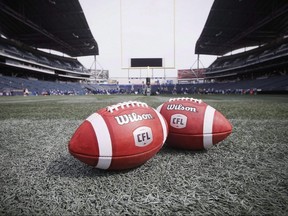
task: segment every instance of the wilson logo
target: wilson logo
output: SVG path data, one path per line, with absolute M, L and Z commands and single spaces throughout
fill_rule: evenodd
M 170 104 L 168 105 L 167 106 L 167 110 L 175 110 L 179 111 L 178 110 L 182 111 L 197 112 L 197 110 L 195 107 L 185 106 L 181 105 L 183 104 Z
M 153 119 L 153 116 L 150 114 L 142 114 L 130 113 L 132 114 L 128 114 L 117 116 L 115 118 L 118 124 L 121 125 L 127 124 L 131 122 L 135 122 L 144 120 L 148 120 Z

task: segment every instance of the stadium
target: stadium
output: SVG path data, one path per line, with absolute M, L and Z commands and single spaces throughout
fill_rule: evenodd
M 34 0 L 16 1 L 0 0 L 0 7 L 0 108 L 1 182 L 0 215 L 288 215 L 288 167 L 287 163 L 288 123 L 288 68 L 288 4 L 286 0 L 259 1 L 229 0 L 214 0 L 202 31 L 195 45 L 196 63 L 187 69 L 176 64 L 175 52 L 162 52 L 149 56 L 130 55 L 125 37 L 129 22 L 124 10 L 134 1 L 120 0 L 123 11 L 121 19 L 121 59 L 118 70 L 124 75 L 120 78 L 107 69 L 96 67 L 97 59 L 101 54 L 101 44 L 93 37 L 79 0 Z M 142 101 L 155 108 L 172 97 L 190 97 L 201 99 L 222 113 L 233 124 L 233 132 L 228 138 L 208 150 L 198 151 L 178 150 L 165 145 L 154 157 L 143 165 L 134 169 L 122 171 L 103 171 L 84 164 L 72 157 L 67 150 L 69 140 L 79 125 L 92 113 L 101 108 L 124 101 Z M 177 32 L 173 18 L 166 30 L 172 35 L 167 46 L 171 50 L 175 50 L 175 36 Z M 201 67 L 201 55 L 215 56 L 215 60 L 207 67 Z M 86 56 L 94 58 L 94 67 L 87 68 L 78 59 Z M 179 0 L 172 0 L 169 7 L 170 15 L 175 15 L 175 6 L 179 5 Z

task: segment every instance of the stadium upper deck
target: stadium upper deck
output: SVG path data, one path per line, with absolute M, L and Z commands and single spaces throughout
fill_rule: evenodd
M 217 58 L 207 69 L 205 73 L 206 78 L 216 78 L 235 77 L 233 78 L 241 77 L 242 74 L 253 73 L 259 73 L 260 71 L 260 76 L 262 76 L 269 71 L 285 71 L 288 66 L 288 38 L 278 43 L 272 44 L 261 47 L 244 52 L 232 55 L 225 56 Z
M 63 0 L 59 1 L 45 0 L 28 0 L 22 1 L 0 0 L 0 33 L 6 37 L 6 38 L 15 40 L 36 48 L 45 48 L 59 51 L 73 57 L 82 56 L 95 55 L 99 55 L 98 45 L 91 32 L 80 4 L 78 0 Z
M 287 47 L 288 29 L 288 2 L 285 0 L 273 0 L 269 1 L 253 0 L 249 1 L 235 0 L 215 0 L 202 32 L 196 44 L 195 51 L 196 54 L 201 54 L 216 55 L 220 56 L 210 65 L 205 74 L 206 79 L 236 79 L 246 77 L 252 77 L 263 76 L 271 72 L 276 71 L 286 74 L 288 65 Z M 253 50 L 243 52 L 232 55 L 232 51 L 242 48 L 245 50 L 251 46 L 258 47 Z M 222 56 L 229 53 L 231 51 L 231 55 Z
M 69 80 L 84 80 L 89 79 L 91 75 L 88 70 L 84 68 L 82 64 L 76 59 L 54 55 L 25 46 L 20 44 L 14 43 L 5 39 L 0 38 L 0 60 L 1 74 L 6 75 L 14 74 L 20 77 L 44 77 L 50 80 L 60 79 Z
M 263 45 L 271 42 L 275 40 L 280 40 L 288 36 L 288 0 L 269 0 L 271 1 L 253 0 L 246 1 L 240 0 L 215 0 L 213 4 L 202 32 L 196 44 L 195 49 L 195 54 L 219 55 L 223 55 L 240 48 Z
M 89 80 L 91 75 L 76 58 L 63 57 L 43 52 L 38 49 L 41 48 L 58 51 L 69 56 L 75 57 L 99 54 L 98 45 L 93 36 L 90 30 L 80 4 L 78 0 L 68 0 L 56 1 L 36 0 L 16 1 L 0 0 L 0 32 L 1 36 L 0 41 L 0 66 L 2 75 L 16 75 L 22 77 L 33 77 L 50 80 Z
M 61 1 L 43 0 L 34 0 L 18 1 L 0 0 L 0 33 L 10 40 L 16 41 L 16 44 L 11 42 L 1 42 L 0 63 L 2 74 L 13 73 L 26 71 L 26 77 L 32 75 L 41 76 L 42 80 L 45 74 L 50 80 L 75 80 L 88 79 L 90 75 L 76 59 L 52 56 L 39 51 L 34 48 L 46 48 L 60 51 L 71 56 L 99 55 L 98 46 L 91 33 L 78 0 L 65 0 Z M 195 52 L 199 54 L 222 55 L 237 48 L 255 45 L 262 45 L 256 50 L 235 55 L 219 57 L 208 69 L 205 74 L 207 79 L 231 77 L 236 80 L 245 73 L 252 73 L 264 69 L 272 71 L 277 70 L 287 72 L 288 59 L 287 52 L 288 22 L 288 0 L 273 0 L 269 1 L 253 0 L 248 1 L 236 0 L 215 0 L 202 33 L 197 42 Z M 285 86 L 280 89 L 288 90 Z M 26 45 L 31 46 L 29 49 Z

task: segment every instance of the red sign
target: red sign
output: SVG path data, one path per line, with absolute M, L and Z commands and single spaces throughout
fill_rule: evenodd
M 199 69 L 184 69 L 178 70 L 178 79 L 191 79 L 204 78 L 204 73 L 206 70 L 205 68 L 201 68 Z

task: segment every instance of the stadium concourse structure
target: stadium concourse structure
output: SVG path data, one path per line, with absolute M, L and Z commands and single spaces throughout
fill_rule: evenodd
M 242 0 L 215 0 L 213 4 L 203 30 L 196 44 L 195 51 L 196 54 L 216 55 L 219 57 L 205 70 L 204 75 L 206 81 L 215 82 L 222 82 L 224 86 L 231 86 L 231 82 L 240 87 L 258 88 L 259 90 L 268 91 L 288 92 L 288 0 L 273 0 L 269 1 L 253 0 L 248 1 Z M 232 54 L 234 50 L 235 54 Z
M 0 80 L 0 91 L 9 94 L 23 94 L 23 89 L 27 88 L 36 94 L 40 93 L 49 94 L 51 89 L 56 93 L 83 93 L 83 88 L 80 84 L 81 81 L 89 81 L 92 74 L 74 57 L 93 55 L 95 56 L 99 54 L 98 45 L 91 32 L 80 4 L 78 0 L 30 0 L 20 1 L 0 0 L 0 31 L 1 35 L 0 42 Z M 42 51 L 41 49 L 56 51 L 64 54 L 62 56 L 57 55 Z
M 108 85 L 92 84 L 88 82 L 92 78 L 92 73 L 84 67 L 76 58 L 80 56 L 99 55 L 98 45 L 91 32 L 80 4 L 78 0 L 28 0 L 22 1 L 0 0 L 0 94 L 16 95 L 28 92 L 35 95 L 42 94 L 59 94 L 116 93 L 135 92 L 142 93 L 143 85 L 120 85 L 114 84 Z M 219 57 L 204 71 L 204 83 L 191 83 L 171 85 L 167 84 L 161 85 L 152 84 L 152 93 L 239 93 L 252 92 L 256 89 L 265 92 L 288 92 L 288 77 L 287 73 L 288 59 L 288 0 L 272 0 L 268 1 L 256 0 L 215 0 L 213 4 L 205 25 L 195 47 L 195 54 L 217 55 Z M 56 55 L 39 50 L 41 49 L 55 50 L 61 52 L 63 56 Z M 244 52 L 232 54 L 236 49 L 244 49 Z

